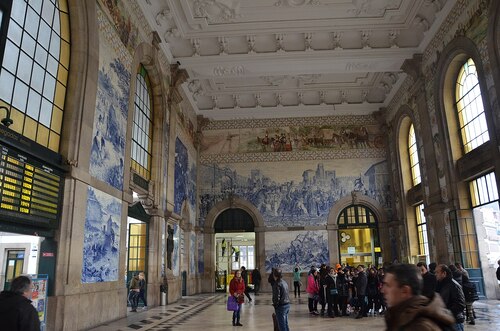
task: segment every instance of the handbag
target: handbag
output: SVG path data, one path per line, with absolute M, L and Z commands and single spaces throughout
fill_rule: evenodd
M 238 303 L 235 297 L 231 295 L 228 297 L 227 304 L 227 310 L 230 311 L 237 311 L 238 309 Z
M 337 288 L 330 288 L 329 293 L 331 295 L 338 295 L 338 291 Z

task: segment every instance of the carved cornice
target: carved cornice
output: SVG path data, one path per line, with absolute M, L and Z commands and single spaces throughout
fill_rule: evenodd
M 414 81 L 415 81 L 419 80 L 422 76 L 423 75 L 422 70 L 422 54 L 415 54 L 412 59 L 409 59 L 405 60 L 401 68 L 404 72 L 412 77 Z

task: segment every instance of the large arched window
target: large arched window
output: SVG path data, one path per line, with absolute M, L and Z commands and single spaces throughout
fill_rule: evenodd
M 410 160 L 410 164 L 412 179 L 413 186 L 417 185 L 421 182 L 421 178 L 419 164 L 418 150 L 417 146 L 415 133 L 413 123 L 410 126 L 408 137 L 408 152 Z
M 465 154 L 486 142 L 490 140 L 487 125 L 481 94 L 476 65 L 470 57 L 463 65 L 460 70 L 456 83 L 456 107 L 459 119 L 460 133 Z
M 68 75 L 70 54 L 70 30 L 67 0 L 51 0 L 37 1 L 17 0 L 12 3 L 4 54 L 0 74 L 0 106 L 6 107 L 10 110 L 13 123 L 9 128 L 38 143 L 56 152 L 59 150 L 59 146 Z
M 136 76 L 136 85 L 135 100 L 134 119 L 132 133 L 132 151 L 131 155 L 132 159 L 132 168 L 145 179 L 149 180 L 151 175 L 152 134 L 153 125 L 152 124 L 152 98 L 150 90 L 150 84 L 148 75 L 146 69 L 141 65 Z

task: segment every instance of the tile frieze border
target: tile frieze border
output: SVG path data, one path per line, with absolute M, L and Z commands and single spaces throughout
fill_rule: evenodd
M 235 129 L 254 128 L 287 127 L 292 126 L 299 127 L 306 126 L 343 125 L 347 126 L 356 125 L 377 125 L 378 123 L 373 116 L 348 116 L 334 116 L 312 117 L 283 118 L 265 119 L 245 119 L 235 120 L 215 121 L 211 121 L 203 129 L 204 131 L 209 130 L 218 130 Z
M 283 152 L 259 153 L 222 154 L 209 154 L 201 155 L 199 160 L 201 164 L 214 164 L 237 163 L 262 162 L 302 161 L 317 160 L 354 159 L 379 158 L 386 158 L 386 149 L 345 149 L 343 150 L 313 151 Z

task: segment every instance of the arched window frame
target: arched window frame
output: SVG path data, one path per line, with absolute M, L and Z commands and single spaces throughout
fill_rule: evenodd
M 338 224 L 339 228 L 353 227 L 360 226 L 377 227 L 378 221 L 376 216 L 374 212 L 369 208 L 365 206 L 361 205 L 352 205 L 343 209 L 339 215 L 338 220 Z
M 151 178 L 152 140 L 153 140 L 153 114 L 151 86 L 147 71 L 141 63 L 136 78 L 136 89 L 134 99 L 134 115 L 132 133 L 131 156 L 132 161 L 131 166 L 140 176 L 148 180 L 152 179 Z
M 413 186 L 415 186 L 421 183 L 421 175 L 420 170 L 418 150 L 415 132 L 413 122 L 410 126 L 408 134 L 408 151 L 410 167 L 411 171 L 411 175 Z
M 458 118 L 460 135 L 463 148 L 465 154 L 480 146 L 490 140 L 489 135 L 485 111 L 482 99 L 482 93 L 478 75 L 477 68 L 472 58 L 468 58 L 461 67 L 456 80 L 455 95 L 455 105 Z

